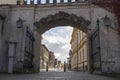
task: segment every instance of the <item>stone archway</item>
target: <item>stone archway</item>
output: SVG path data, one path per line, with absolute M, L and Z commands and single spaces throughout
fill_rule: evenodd
M 86 20 L 81 16 L 80 17 L 75 15 L 76 14 L 69 14 L 62 11 L 59 12 L 54 15 L 48 15 L 47 17 L 43 18 L 37 22 L 34 23 L 34 25 L 38 28 L 36 29 L 40 32 L 38 33 L 42 33 L 41 34 L 48 30 L 57 26 L 69 26 L 67 25 L 75 27 L 82 30 L 82 31 L 87 32 L 88 26 L 90 23 L 90 21 Z
M 96 28 L 96 24 L 95 21 L 89 22 L 91 21 L 86 20 L 84 17 L 80 16 L 76 16 L 75 14 L 71 14 L 61 11 L 57 13 L 56 13 L 53 15 L 48 15 L 47 17 L 43 18 L 42 18 L 33 24 L 36 26 L 36 31 L 38 32 L 38 36 L 36 37 L 36 41 L 42 41 L 40 40 L 39 40 L 39 36 L 41 39 L 41 34 L 42 34 L 46 31 L 57 26 L 72 26 L 77 28 L 81 30 L 86 33 L 88 33 L 89 31 L 88 26 L 91 24 L 89 23 L 94 23 L 94 25 L 90 27 L 92 30 L 90 31 L 91 33 L 89 34 L 87 34 L 88 39 L 87 39 L 88 44 L 87 44 L 89 49 L 91 48 L 90 47 L 94 48 L 94 49 L 93 53 L 99 51 L 95 51 L 101 48 L 101 50 L 99 50 L 101 56 L 100 59 L 100 69 L 97 69 L 101 72 L 107 72 L 107 68 L 108 70 L 109 68 L 110 67 L 111 71 L 113 71 L 117 72 L 119 70 L 118 66 L 120 66 L 116 63 L 119 63 L 118 59 L 120 58 L 117 56 L 115 56 L 120 54 L 119 53 L 119 47 L 118 43 L 119 44 L 118 40 L 119 38 L 118 39 L 119 35 L 116 32 L 116 31 L 110 28 L 109 29 L 109 31 L 106 35 L 106 31 L 108 31 L 108 29 L 108 28 L 106 28 L 102 20 L 103 19 L 100 19 L 99 28 L 100 31 L 99 34 L 95 33 L 97 34 L 94 34 L 95 35 L 95 38 L 93 38 L 91 42 L 93 42 L 92 45 L 93 46 L 89 46 L 92 44 L 90 44 L 90 40 L 89 38 L 91 34 L 92 33 L 94 33 L 94 31 L 93 29 L 94 29 Z M 94 71 L 90 69 L 92 68 L 93 65 L 93 62 L 91 58 L 93 58 L 96 56 L 90 57 L 92 56 L 91 52 L 92 51 L 88 50 L 88 60 L 89 62 L 88 67 L 89 71 Z M 36 42 L 35 45 L 37 50 L 34 51 L 38 51 L 41 52 L 38 49 L 38 42 Z M 109 34 L 114 35 L 114 41 L 112 37 L 113 36 L 110 36 L 108 37 Z M 110 45 L 116 48 L 110 48 L 110 46 L 108 45 Z M 96 62 L 94 66 L 98 65 L 97 62 Z M 100 34 L 99 38 L 98 36 L 97 38 L 96 35 L 98 35 Z M 97 58 L 94 59 L 94 61 L 96 61 L 95 59 L 99 59 Z M 100 41 L 99 45 L 98 47 L 98 43 Z M 107 44 L 106 41 L 106 40 L 108 40 Z M 38 53 L 34 52 L 37 54 L 40 54 Z M 92 29 L 92 27 L 94 27 L 94 28 Z M 42 43 L 40 42 L 39 42 L 40 44 Z M 114 67 L 114 68 L 111 67 L 115 66 Z M 112 23 L 114 23 L 113 21 Z M 113 54 L 117 54 L 115 55 Z M 111 65 L 109 66 L 107 65 Z M 108 51 L 109 50 L 111 51 Z M 110 60 L 112 61 L 109 61 Z
M 89 26 L 91 22 L 87 20 L 86 20 L 81 16 L 77 16 L 74 14 L 69 14 L 62 11 L 59 12 L 53 15 L 48 15 L 47 17 L 43 18 L 33 24 L 36 26 L 36 30 L 38 33 L 37 38 L 36 36 L 36 41 L 42 41 L 38 39 L 41 38 L 41 34 L 42 34 L 48 30 L 55 27 L 60 26 L 71 26 L 81 30 L 86 33 L 88 33 L 88 26 Z M 39 50 L 37 49 L 38 47 L 40 45 L 36 46 L 38 43 L 38 42 L 34 42 L 36 43 L 35 44 L 36 49 L 38 50 L 34 50 L 36 51 L 40 51 Z M 41 42 L 39 42 L 39 43 L 41 44 Z
M 115 14 L 108 11 L 100 7 L 93 5 L 89 5 L 88 3 L 84 4 L 74 3 L 70 5 L 69 4 L 55 5 L 33 5 L 27 6 L 19 5 L 2 5 L 4 6 L 0 8 L 1 12 L 0 13 L 3 14 L 3 12 L 6 16 L 5 22 L 4 25 L 5 34 L 3 35 L 1 39 L 5 42 L 4 44 L 5 47 L 2 47 L 2 54 L 4 54 L 3 57 L 6 57 L 5 53 L 6 53 L 8 45 L 5 44 L 7 42 L 20 42 L 16 44 L 22 43 L 21 39 L 17 40 L 18 35 L 18 31 L 16 29 L 16 21 L 17 21 L 19 17 L 24 20 L 25 20 L 24 26 L 28 26 L 30 29 L 34 31 L 33 29 L 38 32 L 37 35 L 35 34 L 36 41 L 35 46 L 36 51 L 38 51 L 38 52 L 35 53 L 35 57 L 39 57 L 39 47 L 41 36 L 41 34 L 50 29 L 59 25 L 60 26 L 64 26 L 69 25 L 77 28 L 87 33 L 88 29 L 87 25 L 88 26 L 93 30 L 96 26 L 96 21 L 97 19 L 101 20 L 100 23 L 100 32 L 101 40 L 100 38 L 101 43 L 102 63 L 103 71 L 107 71 L 107 69 L 111 69 L 111 71 L 120 72 L 120 49 L 120 35 L 119 35 L 117 30 L 115 29 L 118 27 L 118 23 Z M 102 20 L 106 15 L 110 18 L 111 22 L 111 26 L 110 27 L 106 27 L 103 22 Z M 18 51 L 20 48 L 22 51 L 22 48 L 16 47 L 18 50 L 16 52 L 17 56 L 15 62 L 19 61 L 23 58 L 20 59 L 20 51 Z M 35 58 L 37 59 L 33 61 L 36 63 L 34 65 L 37 67 L 35 67 L 39 72 L 39 58 Z M 6 62 L 5 63 L 4 68 L 6 72 L 7 70 L 7 61 L 5 60 L 3 60 L 7 58 L 5 58 L 2 60 Z M 20 34 L 21 36 L 23 32 L 21 30 Z M 9 12 L 11 14 L 6 14 Z M 48 15 L 51 14 L 53 15 Z M 22 29 L 17 29 L 20 30 Z M 6 39 L 3 38 L 5 37 Z M 81 16 L 82 14 L 82 18 Z M 34 26 L 33 24 L 34 22 Z M 89 25 L 90 23 L 90 27 Z M 98 48 L 99 50 L 99 47 Z

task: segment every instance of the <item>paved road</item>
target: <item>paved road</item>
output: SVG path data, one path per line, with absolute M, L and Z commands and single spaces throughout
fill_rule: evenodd
M 53 68 L 49 68 L 48 71 L 51 72 L 63 72 L 65 70 L 63 69 Z M 46 72 L 46 69 L 40 69 L 41 72 Z
M 30 74 L 0 74 L 0 80 L 120 80 L 120 79 L 115 78 L 111 77 L 100 76 L 98 75 L 93 75 L 83 72 L 40 72 L 42 73 Z

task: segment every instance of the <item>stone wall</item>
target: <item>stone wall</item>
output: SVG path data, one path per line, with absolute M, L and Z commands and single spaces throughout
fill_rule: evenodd
M 56 27 L 54 22 L 52 22 L 52 24 L 45 23 L 45 25 L 43 26 L 38 26 L 43 28 L 39 29 L 41 28 L 38 29 L 33 25 L 34 23 L 39 21 L 44 18 L 45 18 L 49 15 L 54 15 L 59 12 L 61 11 L 69 14 L 73 14 L 79 17 L 81 16 L 86 20 L 90 21 L 91 23 L 88 27 L 92 31 L 96 26 L 96 20 L 98 19 L 102 20 L 100 19 L 104 17 L 107 15 L 111 18 L 113 23 L 112 27 L 117 26 L 116 23 L 117 22 L 114 15 L 110 12 L 106 11 L 106 10 L 101 8 L 97 6 L 86 4 L 73 4 L 69 5 L 65 4 L 60 4 L 62 5 L 54 5 L 56 6 L 50 5 L 12 5 L 1 7 L 0 8 L 0 13 L 4 14 L 6 17 L 4 26 L 4 38 L 2 38 L 3 42 L 1 43 L 5 44 L 1 47 L 3 48 L 1 52 L 2 58 L 4 58 L 2 62 L 4 62 L 4 71 L 7 71 L 7 53 L 8 49 L 7 48 L 7 43 L 5 42 L 17 42 L 17 37 L 19 33 L 17 33 L 16 22 L 19 18 L 23 19 L 24 26 L 28 26 L 30 29 L 34 31 L 35 37 L 34 52 L 34 67 L 35 71 L 39 71 L 40 65 L 40 50 L 41 38 L 41 34 L 38 34 L 42 32 L 43 33 L 48 30 L 52 28 L 52 27 Z M 120 45 L 119 40 L 120 38 L 118 34 L 117 35 L 117 31 L 110 28 L 108 32 L 110 33 L 108 34 L 108 33 L 106 34 L 105 28 L 102 23 L 100 23 L 101 31 L 101 51 L 102 49 L 101 54 L 104 56 L 101 56 L 102 60 L 104 60 L 105 56 L 110 59 L 107 60 L 110 61 L 115 61 L 115 62 L 114 66 L 113 71 L 120 71 L 119 69 L 120 63 L 119 59 Z M 64 25 L 63 22 L 61 23 L 56 23 L 56 25 L 62 26 Z M 84 29 L 83 26 L 78 26 L 77 28 L 79 28 Z M 107 37 L 109 37 L 109 39 L 107 42 L 109 42 L 110 43 L 106 43 L 106 42 Z M 105 71 L 107 70 L 105 66 L 103 71 Z M 19 51 L 16 55 L 20 55 Z M 110 56 L 109 54 L 108 56 L 108 52 L 112 55 Z M 105 65 L 107 64 L 103 63 L 103 67 Z M 87 26 L 84 26 L 86 29 L 87 29 Z M 75 23 L 74 27 L 77 26 Z M 108 50 L 108 46 L 109 44 L 109 48 Z M 113 66 L 113 64 L 110 65 Z M 110 35 L 108 36 L 105 35 Z M 68 23 L 67 25 L 69 25 Z
M 1 32 L 0 30 L 0 62 L 1 68 L 0 72 L 7 72 L 8 66 L 8 44 L 6 38 L 7 40 L 9 35 L 8 32 L 9 34 L 8 29 L 8 25 L 10 25 L 6 22 L 8 22 L 8 17 L 4 19 L 0 18 L 2 19 L 2 24 L 0 28 Z M 8 15 L 8 7 L 3 9 L 4 8 L 1 9 L 0 7 L 0 13 L 1 17 L 9 16 Z
M 16 4 L 16 1 L 18 0 L 0 0 L 0 5 L 3 4 Z
M 100 36 L 101 50 L 101 60 L 102 66 L 101 64 L 102 68 L 102 72 L 108 72 L 106 73 L 115 72 L 120 72 L 120 60 L 119 62 L 120 57 L 119 53 L 120 51 L 120 47 L 119 43 L 120 44 L 119 42 L 120 36 L 117 31 L 117 27 L 116 20 L 117 20 L 115 16 L 111 14 L 107 14 L 111 21 L 111 25 L 109 26 L 105 26 L 102 19 L 101 21 L 100 19 Z
M 40 44 L 41 46 L 41 34 L 37 33 L 35 37 L 34 50 L 34 62 L 33 60 L 34 64 L 34 70 L 35 72 L 39 72 L 40 70 L 40 59 L 41 49 L 40 51 L 41 47 Z
M 2 33 L 1 35 L 2 25 L 2 19 L 0 17 L 0 52 L 2 49 L 2 39 L 1 37 Z M 0 73 L 2 70 L 2 66 L 3 62 L 2 61 L 2 57 L 1 57 L 0 58 Z M 0 56 L 3 56 L 2 55 L 1 53 Z

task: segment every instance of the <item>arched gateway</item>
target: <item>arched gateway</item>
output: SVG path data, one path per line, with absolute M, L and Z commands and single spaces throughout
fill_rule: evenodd
M 4 28 L 0 30 L 3 30 L 3 34 L 0 33 L 0 49 L 2 57 L 0 55 L 0 72 L 6 72 L 21 71 L 28 70 L 39 71 L 40 65 L 40 52 L 41 38 L 41 34 L 42 34 L 46 31 L 57 26 L 66 26 L 66 25 L 70 26 L 75 27 L 87 33 L 88 47 L 88 55 L 89 67 L 89 71 L 110 72 L 120 72 L 120 60 L 119 62 L 120 56 L 119 54 L 120 50 L 120 45 L 119 41 L 120 37 L 116 30 L 117 28 L 117 20 L 115 15 L 111 12 L 107 11 L 107 10 L 97 6 L 87 3 L 73 3 L 69 4 L 62 4 L 54 5 L 50 4 L 42 5 L 13 5 L 1 6 L 0 9 L 0 14 L 6 17 L 5 18 L 3 25 L 4 23 Z M 110 21 L 110 23 L 109 24 L 105 24 L 105 20 Z M 0 27 L 1 29 L 1 24 Z
M 76 14 L 70 14 L 63 12 L 65 11 L 61 11 L 53 15 L 49 15 L 46 17 L 41 19 L 37 22 L 34 23 L 34 25 L 38 28 L 35 30 L 38 30 L 40 34 L 41 34 L 50 29 L 58 26 L 72 26 L 77 28 L 85 32 L 86 34 L 87 32 L 89 24 L 90 26 L 90 21 L 86 20 L 81 16 L 80 17 L 75 15 Z

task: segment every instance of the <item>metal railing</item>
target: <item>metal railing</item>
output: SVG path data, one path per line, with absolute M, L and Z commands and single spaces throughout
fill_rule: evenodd
M 87 3 L 100 4 L 110 4 L 114 1 L 112 0 L 17 0 L 16 4 L 19 5 L 34 5 L 47 4 L 62 4 L 67 3 L 65 4 L 74 3 Z
M 67 4 L 72 3 L 87 3 L 91 1 L 92 0 L 29 0 L 31 1 L 25 0 L 17 0 L 17 5 L 33 5 L 46 4 L 60 4 L 69 3 Z

